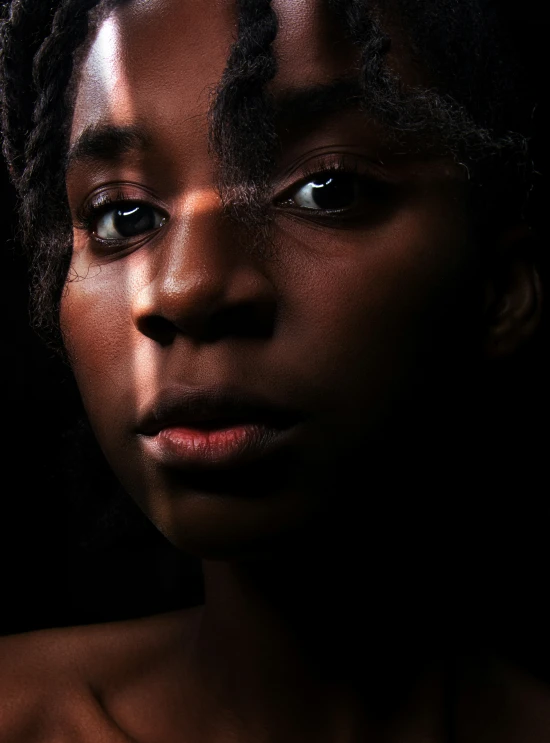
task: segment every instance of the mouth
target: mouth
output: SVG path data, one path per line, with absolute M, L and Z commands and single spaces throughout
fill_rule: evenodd
M 237 467 L 249 462 L 257 461 L 282 448 L 301 418 L 296 412 L 273 404 L 257 397 L 238 392 L 219 389 L 171 388 L 162 392 L 141 420 L 137 431 L 147 452 L 157 463 L 173 468 L 189 470 Z

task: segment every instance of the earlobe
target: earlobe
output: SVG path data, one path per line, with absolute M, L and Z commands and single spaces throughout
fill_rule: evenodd
M 520 235 L 516 233 L 508 238 L 505 251 L 501 251 L 486 284 L 484 315 L 485 319 L 486 337 L 485 347 L 487 356 L 491 358 L 503 357 L 511 355 L 533 336 L 540 322 L 542 306 L 542 287 L 539 274 L 531 255 L 531 251 L 526 249 L 525 234 Z

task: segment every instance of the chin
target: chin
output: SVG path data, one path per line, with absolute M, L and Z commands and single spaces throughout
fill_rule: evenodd
M 247 488 L 239 493 L 221 489 L 214 491 L 196 483 L 193 489 L 188 482 L 176 489 L 172 481 L 170 490 L 159 488 L 134 495 L 136 502 L 152 522 L 174 547 L 196 557 L 209 560 L 240 560 L 284 553 L 295 549 L 330 527 L 333 514 L 327 520 L 329 497 L 315 484 L 301 480 L 276 489 L 265 474 L 261 479 L 249 483 Z

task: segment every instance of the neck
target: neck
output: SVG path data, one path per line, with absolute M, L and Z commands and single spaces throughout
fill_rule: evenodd
M 225 697 L 222 707 L 238 709 L 245 720 L 258 720 L 258 727 L 266 727 L 260 718 L 277 722 L 272 739 L 346 741 L 364 740 L 366 734 L 402 719 L 403 730 L 411 728 L 410 715 L 418 716 L 417 727 L 441 724 L 431 705 L 441 706 L 440 691 L 428 690 L 442 652 L 435 628 L 439 622 L 433 600 L 429 602 L 425 583 L 392 559 L 392 552 L 369 548 L 343 550 L 334 544 L 315 547 L 313 540 L 307 548 L 283 557 L 241 562 L 204 562 L 205 604 L 197 630 L 195 668 L 199 668 L 204 687 L 215 688 L 216 698 Z M 315 737 L 305 733 L 314 724 L 318 729 Z M 292 720 L 292 731 L 284 727 Z
M 422 737 L 428 741 L 445 741 L 445 665 L 449 652 L 445 637 L 454 635 L 449 629 L 450 602 L 444 594 L 456 588 L 452 575 L 454 548 L 449 539 L 455 516 L 453 509 L 464 491 L 457 482 L 457 468 L 448 471 L 456 451 L 446 452 L 433 449 L 423 455 L 395 461 L 382 485 L 366 485 L 362 491 L 348 478 L 339 478 L 340 491 L 363 501 L 363 508 L 347 514 L 336 508 L 301 536 L 289 539 L 275 551 L 255 559 L 204 561 L 205 603 L 197 625 L 192 661 L 201 687 L 208 690 L 208 697 L 220 700 L 219 708 L 233 710 L 233 716 L 250 724 L 249 737 L 256 741 L 293 740 L 339 743 L 355 741 L 406 741 Z

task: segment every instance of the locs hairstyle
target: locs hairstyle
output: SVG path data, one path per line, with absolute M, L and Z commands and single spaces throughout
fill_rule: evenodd
M 474 209 L 482 203 L 485 223 L 491 214 L 522 216 L 531 185 L 532 167 L 528 145 L 534 104 L 526 92 L 513 45 L 506 40 L 495 0 L 322 0 L 357 48 L 359 86 L 349 86 L 367 115 L 381 122 L 399 145 L 450 154 L 468 170 Z M 20 240 L 30 260 L 32 275 L 32 302 L 34 325 L 60 349 L 61 343 L 58 320 L 59 306 L 70 263 L 72 229 L 64 182 L 67 149 L 79 67 L 95 27 L 111 8 L 132 0 L 13 0 L 1 4 L 0 49 L 0 97 L 3 150 L 18 198 Z M 272 46 L 277 34 L 277 19 L 270 0 L 236 0 L 238 18 L 237 35 L 221 80 L 212 97 L 209 126 L 212 153 L 218 160 L 219 190 L 230 215 L 247 225 L 262 219 L 269 178 L 277 153 L 276 111 L 267 89 L 278 68 Z M 406 40 L 408 58 L 423 69 L 430 86 L 406 86 L 389 64 L 392 48 L 391 29 L 398 29 Z

